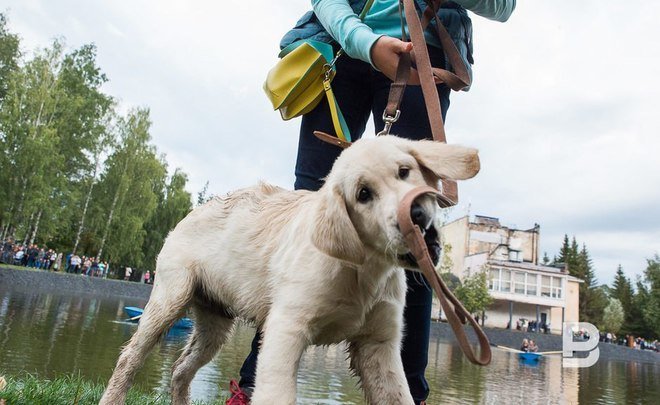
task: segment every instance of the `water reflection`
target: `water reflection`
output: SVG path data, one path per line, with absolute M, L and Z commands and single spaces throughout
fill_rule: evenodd
M 110 375 L 121 347 L 136 329 L 135 325 L 126 321 L 123 306 L 144 306 L 145 302 L 137 299 L 95 297 L 83 294 L 53 294 L 49 292 L 12 290 L 0 285 L 0 371 L 11 374 L 27 371 L 48 378 L 71 373 L 79 373 L 89 379 L 105 383 Z M 429 404 L 518 403 L 568 404 L 573 403 L 660 403 L 658 378 L 660 369 L 659 365 L 600 361 L 590 369 L 562 369 L 560 356 L 546 356 L 538 364 L 521 363 L 515 354 L 497 350 L 493 352 L 492 365 L 484 368 L 470 364 L 454 342 L 435 339 L 430 346 L 428 377 L 432 390 Z M 299 403 L 319 404 L 364 404 L 356 379 L 349 373 L 344 345 L 323 348 L 315 347 L 309 349 L 302 360 L 299 376 Z M 209 400 L 228 393 L 228 380 L 236 378 L 254 333 L 253 329 L 244 325 L 238 325 L 232 338 L 216 358 L 200 370 L 192 383 L 191 392 L 194 399 Z M 136 384 L 140 389 L 168 395 L 171 368 L 185 342 L 186 331 L 174 330 L 154 349 L 136 378 Z

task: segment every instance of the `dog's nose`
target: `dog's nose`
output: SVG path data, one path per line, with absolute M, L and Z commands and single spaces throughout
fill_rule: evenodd
M 425 211 L 421 205 L 414 203 L 411 208 L 411 217 L 413 224 L 420 226 L 424 230 L 428 224 L 428 218 Z

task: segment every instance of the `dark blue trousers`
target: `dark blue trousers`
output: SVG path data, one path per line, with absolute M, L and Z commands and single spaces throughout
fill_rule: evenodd
M 342 56 L 337 63 L 337 73 L 331 85 L 354 141 L 360 138 L 364 131 L 369 117 L 373 114 L 376 133 L 383 128 L 382 115 L 387 102 L 391 80 L 371 67 L 368 63 Z M 427 366 L 432 300 L 432 291 L 421 274 L 406 271 L 408 289 L 404 314 L 405 332 L 402 347 L 402 359 L 409 386 L 416 404 L 426 399 L 430 389 L 424 375 Z M 295 189 L 318 190 L 340 152 L 340 148 L 318 140 L 313 134 L 316 129 L 334 135 L 334 130 L 328 104 L 325 98 L 316 108 L 302 118 L 295 174 Z M 431 139 L 432 135 L 420 86 L 408 86 L 402 101 L 400 119 L 392 127 L 391 134 L 411 139 Z M 241 369 L 240 386 L 249 391 L 254 385 L 260 337 L 258 332 L 252 342 L 252 349 Z M 437 85 L 444 119 L 449 105 L 449 89 L 444 85 Z M 429 47 L 433 67 L 444 67 L 444 57 L 440 49 Z

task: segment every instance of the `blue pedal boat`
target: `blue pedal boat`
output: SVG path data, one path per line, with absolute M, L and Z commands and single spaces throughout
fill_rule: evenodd
M 145 309 L 137 307 L 129 306 L 125 306 L 124 309 L 125 312 L 129 317 L 131 321 L 139 321 L 139 316 L 140 318 L 143 313 Z M 191 329 L 193 326 L 193 320 L 187 317 L 183 317 L 175 322 L 172 328 L 183 329 Z
M 529 362 L 533 362 L 541 360 L 540 359 L 543 355 L 539 353 L 531 352 L 519 352 L 518 355 L 519 359 Z

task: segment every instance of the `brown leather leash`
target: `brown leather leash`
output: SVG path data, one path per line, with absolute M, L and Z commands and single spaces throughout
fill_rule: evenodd
M 402 23 L 402 39 L 406 42 L 405 23 L 408 27 L 415 55 L 415 67 L 410 53 L 400 54 L 396 77 L 391 86 L 387 105 L 383 114 L 384 128 L 378 135 L 387 135 L 401 113 L 399 107 L 409 79 L 412 66 L 417 68 L 434 141 L 446 143 L 446 138 L 436 82 L 444 83 L 452 89 L 458 91 L 470 85 L 470 76 L 456 46 L 441 22 L 437 12 L 444 0 L 427 0 L 428 7 L 423 11 L 421 20 L 416 10 L 414 0 L 399 0 L 399 7 Z M 491 352 L 489 340 L 479 325 L 437 274 L 420 228 L 412 222 L 411 209 L 414 200 L 424 194 L 433 194 L 442 208 L 453 206 L 458 203 L 458 189 L 455 181 L 441 178 L 442 190 L 440 191 L 428 186 L 416 188 L 406 194 L 398 209 L 398 222 L 402 233 L 423 274 L 431 285 L 439 299 L 442 308 L 463 352 L 472 363 L 485 366 L 491 362 Z M 424 35 L 424 30 L 433 18 L 436 22 L 435 26 L 448 63 L 455 72 L 432 67 Z M 480 345 L 479 357 L 476 356 L 467 338 L 463 324 L 470 323 L 476 334 Z M 318 130 L 313 133 L 323 141 L 345 148 L 352 144 Z
M 399 226 L 408 246 L 416 260 L 422 272 L 431 285 L 439 299 L 442 308 L 464 354 L 472 363 L 480 365 L 488 365 L 491 360 L 490 342 L 482 329 L 472 316 L 452 293 L 444 282 L 437 274 L 419 226 L 414 224 L 411 217 L 411 207 L 416 198 L 424 194 L 430 194 L 435 195 L 440 206 L 444 208 L 452 205 L 451 201 L 430 186 L 424 186 L 413 189 L 405 195 L 399 206 L 397 214 Z M 468 340 L 463 326 L 466 322 L 470 323 L 476 334 L 480 345 L 479 357 L 476 356 Z

